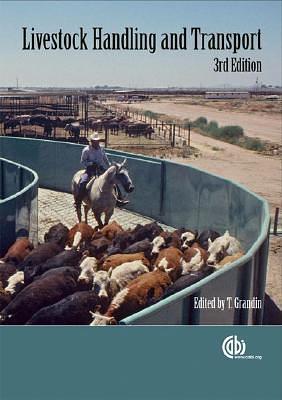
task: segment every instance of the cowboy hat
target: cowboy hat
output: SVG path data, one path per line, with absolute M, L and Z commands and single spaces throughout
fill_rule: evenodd
M 99 137 L 99 133 L 98 132 L 94 132 L 89 138 L 89 140 L 88 138 L 89 142 L 94 141 L 98 141 L 102 138 Z

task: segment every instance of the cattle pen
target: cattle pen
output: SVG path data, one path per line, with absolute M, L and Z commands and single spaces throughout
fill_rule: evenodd
M 263 310 L 235 309 L 217 310 L 193 309 L 194 298 L 201 296 L 208 298 L 215 296 L 225 298 L 230 296 L 250 300 L 255 297 L 263 302 L 264 297 L 268 251 L 268 236 L 270 220 L 268 207 L 266 201 L 243 187 L 231 181 L 189 166 L 164 160 L 107 149 L 108 156 L 113 161 L 119 161 L 127 156 L 129 170 L 137 189 L 132 194 L 128 211 L 176 228 L 184 225 L 199 230 L 211 227 L 223 233 L 227 229 L 243 243 L 246 254 L 240 259 L 176 294 L 122 320 L 120 324 L 152 324 L 156 325 L 203 324 L 262 324 Z M 69 193 L 71 177 L 79 167 L 81 145 L 68 143 L 8 137 L 0 137 L 0 156 L 11 161 L 15 162 L 38 174 L 40 187 L 61 192 Z M 2 223 L 8 223 L 12 213 L 14 217 L 14 227 L 20 226 L 30 231 L 31 218 L 27 218 L 19 225 L 19 216 L 30 214 L 36 206 L 36 197 L 21 197 L 27 191 L 20 190 L 16 200 L 14 196 L 8 196 L 0 201 Z M 1 168 L 1 186 L 5 185 L 8 178 L 13 182 L 19 178 L 20 165 L 6 173 Z M 13 228 L 7 236 L 11 243 L 16 238 Z M 31 208 L 25 205 L 29 201 L 34 201 Z
M 141 113 L 136 110 L 132 110 L 113 103 L 104 102 L 101 95 L 97 96 L 86 92 L 69 92 L 63 93 L 39 93 L 24 93 L 0 95 L 0 134 L 7 136 L 43 139 L 48 139 L 85 144 L 90 132 L 94 130 L 104 135 L 105 147 L 122 149 L 131 146 L 154 148 L 171 148 L 178 147 L 190 151 L 191 145 L 191 128 L 190 123 L 185 127 L 170 121 L 165 120 Z M 73 129 L 66 129 L 69 124 L 73 125 Z M 73 132 L 76 126 L 77 134 Z

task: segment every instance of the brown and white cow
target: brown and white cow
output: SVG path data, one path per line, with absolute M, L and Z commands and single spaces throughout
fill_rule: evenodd
M 163 271 L 167 273 L 170 277 L 173 282 L 177 280 L 180 276 L 182 272 L 182 268 L 183 254 L 179 249 L 172 247 L 170 247 L 165 249 L 161 250 L 154 264 L 155 268 Z
M 176 230 L 172 232 L 164 231 L 154 238 L 152 242 L 152 255 L 156 255 L 159 254 L 160 250 L 167 247 L 174 247 L 180 249 L 181 249 L 182 240 L 181 240 L 183 233 L 186 230 L 183 228 Z
M 109 256 L 103 261 L 102 268 L 103 270 L 108 271 L 111 269 L 113 269 L 122 264 L 125 263 L 138 260 L 142 261 L 143 264 L 149 268 L 150 268 L 150 263 L 148 260 L 145 256 L 143 252 L 138 252 L 140 253 L 124 254 L 116 254 Z
M 9 277 L 16 273 L 17 271 L 17 270 L 16 266 L 12 263 L 8 263 L 0 262 L 0 285 L 1 283 L 3 288 L 5 288 L 7 286 Z
M 115 325 L 120 320 L 145 308 L 149 305 L 161 299 L 166 289 L 172 282 L 170 278 L 166 272 L 157 269 L 157 270 L 143 274 L 129 283 L 129 284 L 114 297 L 106 313 L 103 315 L 98 312 L 92 313 L 94 319 L 90 325 Z
M 27 237 L 19 237 L 8 250 L 7 252 L 1 261 L 6 262 L 11 262 L 17 265 L 22 262 L 27 255 L 34 249 L 33 245 L 29 240 Z
M 96 232 L 101 234 L 109 240 L 113 240 L 117 235 L 118 234 L 124 231 L 124 230 L 116 221 L 112 221 L 112 222 L 105 226 L 100 230 L 101 231 Z M 96 235 L 95 233 L 93 239 L 95 239 L 95 235 Z
M 231 255 L 226 256 L 218 263 L 218 267 L 222 267 L 231 263 L 242 257 L 245 254 L 242 252 L 240 252 L 235 254 L 230 256 Z
M 24 285 L 24 272 L 22 271 L 17 271 L 16 273 L 9 277 L 7 286 L 5 287 L 5 291 L 11 295 L 13 295 L 19 291 Z
M 203 249 L 196 243 L 194 243 L 191 247 L 187 248 L 184 252 L 184 256 L 182 264 L 182 275 L 188 274 L 192 272 L 198 271 L 203 268 L 206 264 L 208 256 L 208 253 Z
M 86 242 L 90 242 L 92 237 L 94 233 L 94 229 L 89 225 L 83 222 L 81 222 L 76 224 L 69 230 L 68 237 L 67 245 L 70 247 L 77 247 L 81 245 L 82 243 Z

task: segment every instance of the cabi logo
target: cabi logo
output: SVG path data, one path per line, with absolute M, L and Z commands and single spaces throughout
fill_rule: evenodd
M 222 350 L 225 356 L 232 359 L 236 356 L 243 355 L 245 354 L 246 348 L 246 344 L 244 340 L 238 340 L 237 336 L 236 335 L 232 335 L 225 338 L 222 344 Z
M 246 344 L 244 340 L 242 340 L 238 339 L 237 335 L 232 335 L 227 337 L 223 340 L 221 348 L 222 348 L 223 353 L 227 358 L 234 359 L 256 360 L 262 360 L 262 355 L 253 355 L 251 354 L 245 355 L 246 349 Z

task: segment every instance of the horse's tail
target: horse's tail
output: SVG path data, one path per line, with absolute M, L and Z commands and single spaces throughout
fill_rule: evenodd
M 75 200 L 77 196 L 79 191 L 79 183 L 81 175 L 84 172 L 82 171 L 78 171 L 73 177 L 71 183 L 71 191 L 74 197 Z M 81 172 L 81 174 L 78 173 Z

